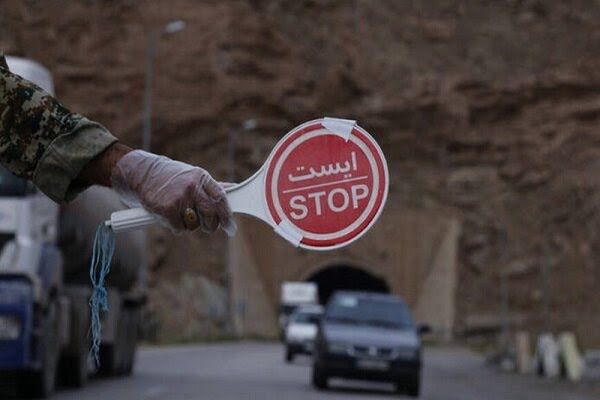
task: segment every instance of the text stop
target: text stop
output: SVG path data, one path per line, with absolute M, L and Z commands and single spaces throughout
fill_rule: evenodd
M 294 210 L 289 215 L 296 220 L 301 220 L 310 215 L 310 210 L 314 211 L 315 215 L 319 216 L 323 215 L 323 208 L 325 207 L 333 212 L 338 213 L 344 212 L 350 207 L 358 210 L 360 201 L 369 197 L 369 189 L 367 185 L 363 184 L 351 185 L 349 190 L 340 187 L 325 191 L 312 192 L 305 195 L 295 195 L 290 198 L 290 207 Z

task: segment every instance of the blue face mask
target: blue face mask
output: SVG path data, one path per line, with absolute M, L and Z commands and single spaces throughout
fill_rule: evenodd
M 92 295 L 89 302 L 91 311 L 91 333 L 92 337 L 91 352 L 98 367 L 100 364 L 99 353 L 101 341 L 101 328 L 100 311 L 108 312 L 108 294 L 104 285 L 106 277 L 110 271 L 110 267 L 115 248 L 115 234 L 112 229 L 102 222 L 97 229 L 93 244 L 93 251 L 90 266 L 90 278 L 93 288 Z

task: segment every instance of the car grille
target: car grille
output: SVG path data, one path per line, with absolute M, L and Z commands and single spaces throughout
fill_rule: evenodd
M 355 345 L 350 347 L 350 352 L 353 356 L 363 358 L 369 358 L 390 359 L 394 357 L 394 353 L 393 348 L 389 347 L 367 346 L 359 345 Z

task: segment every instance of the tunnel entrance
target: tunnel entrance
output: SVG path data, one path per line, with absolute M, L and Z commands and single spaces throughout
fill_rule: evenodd
M 338 290 L 351 290 L 389 293 L 390 290 L 385 280 L 379 278 L 362 269 L 355 267 L 342 265 L 323 268 L 310 276 L 307 281 L 316 283 L 318 287 L 319 300 L 321 304 L 326 304 L 332 294 Z

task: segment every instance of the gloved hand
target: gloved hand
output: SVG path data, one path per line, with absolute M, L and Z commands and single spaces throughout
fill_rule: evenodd
M 200 228 L 206 232 L 214 232 L 220 227 L 230 236 L 235 233 L 236 227 L 223 187 L 211 177 L 207 171 L 201 168 L 143 151 L 136 150 L 126 154 L 116 164 L 111 173 L 111 184 L 127 205 L 131 207 L 142 206 L 155 215 L 162 223 L 167 225 L 175 232 Z M 198 217 L 194 221 L 184 217 L 187 208 L 194 210 Z

